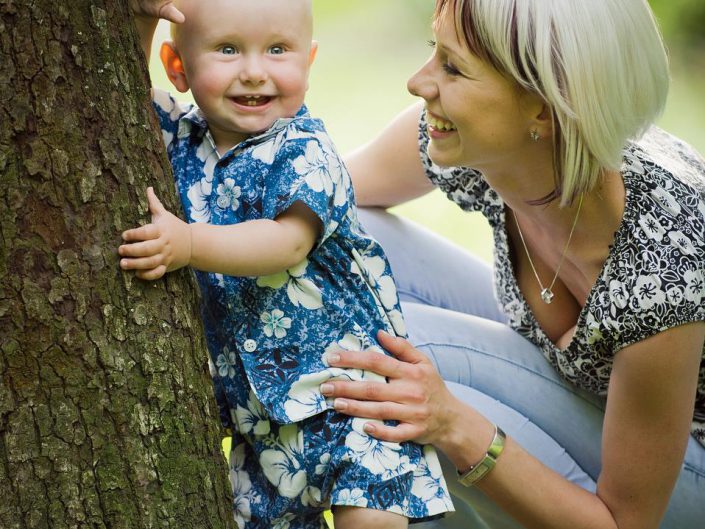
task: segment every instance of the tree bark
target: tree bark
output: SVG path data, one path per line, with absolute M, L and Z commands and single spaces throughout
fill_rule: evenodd
M 0 201 L 0 527 L 4 529 L 123 528 L 235 528 L 227 471 L 220 447 L 219 421 L 206 364 L 207 358 L 192 275 L 187 271 L 168 274 L 166 279 L 150 285 L 119 271 L 117 252 L 121 231 L 149 220 L 144 189 L 152 184 L 168 208 L 177 209 L 173 182 L 149 99 L 146 67 L 125 0 L 0 0 Z

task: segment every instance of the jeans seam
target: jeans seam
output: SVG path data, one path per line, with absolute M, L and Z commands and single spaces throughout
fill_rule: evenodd
M 448 343 L 436 342 L 426 342 L 421 344 L 414 344 L 417 348 L 434 345 L 439 346 L 454 347 L 473 351 L 481 355 L 498 360 L 531 373 L 554 385 L 567 391 L 577 397 L 582 398 L 578 392 L 572 390 L 570 386 L 566 384 L 562 384 L 526 367 L 522 364 L 492 355 L 484 351 L 471 346 Z M 587 404 L 599 411 L 604 413 L 604 409 L 598 406 L 594 403 L 586 399 L 582 399 Z
M 695 466 L 691 464 L 686 461 L 684 461 L 684 468 L 689 471 L 692 472 L 697 475 L 701 478 L 705 478 L 705 470 L 701 468 Z
M 404 294 L 405 295 L 413 298 L 419 301 L 423 302 L 423 304 L 432 306 L 436 306 L 432 300 L 424 296 L 413 291 L 397 287 L 397 291 L 398 295 Z

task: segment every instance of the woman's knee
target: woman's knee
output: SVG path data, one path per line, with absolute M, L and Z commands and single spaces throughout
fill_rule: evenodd
M 492 271 L 489 265 L 465 250 L 416 223 L 388 213 L 380 209 L 360 209 L 359 214 L 362 224 L 372 236 L 380 242 L 390 262 L 401 300 L 441 307 L 498 321 L 505 321 L 505 317 L 500 311 L 492 290 Z

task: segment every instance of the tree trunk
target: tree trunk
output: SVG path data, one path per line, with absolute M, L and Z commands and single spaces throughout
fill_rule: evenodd
M 0 529 L 126 528 L 234 528 L 230 491 L 220 445 L 219 421 L 206 365 L 206 353 L 193 279 L 188 271 L 168 274 L 166 279 L 150 285 L 119 271 L 116 251 L 122 230 L 148 221 L 145 190 L 151 184 L 173 211 L 176 203 L 173 183 L 149 100 L 146 67 L 125 0 L 0 0 L 0 179 L 0 378 Z

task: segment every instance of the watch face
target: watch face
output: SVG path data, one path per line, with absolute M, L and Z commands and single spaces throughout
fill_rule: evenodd
M 483 460 L 470 469 L 463 475 L 459 475 L 459 482 L 465 486 L 472 486 L 481 479 L 495 466 L 496 462 L 504 447 L 505 434 L 498 426 L 495 436 Z

